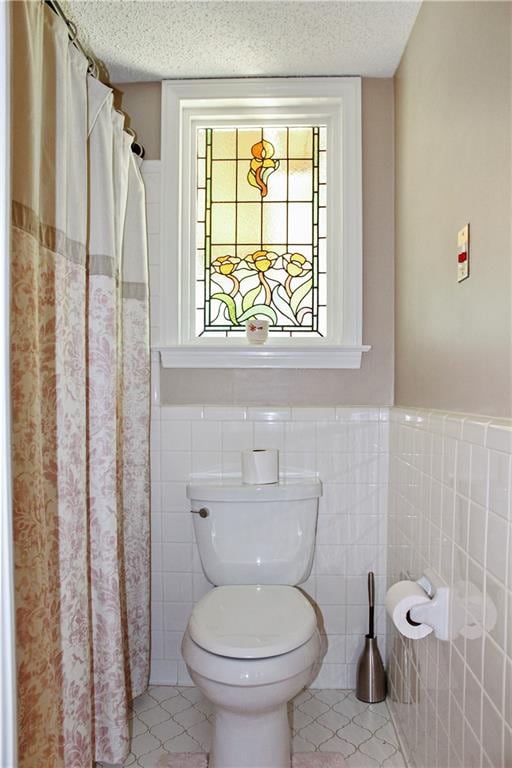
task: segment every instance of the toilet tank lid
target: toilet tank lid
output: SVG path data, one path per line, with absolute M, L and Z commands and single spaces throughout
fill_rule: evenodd
M 228 478 L 204 478 L 191 480 L 187 485 L 187 497 L 192 500 L 203 501 L 244 501 L 248 502 L 271 501 L 285 501 L 302 500 L 321 497 L 322 493 L 322 484 L 318 478 L 301 476 L 280 479 L 279 483 L 262 485 L 250 485 L 242 483 L 240 477 Z

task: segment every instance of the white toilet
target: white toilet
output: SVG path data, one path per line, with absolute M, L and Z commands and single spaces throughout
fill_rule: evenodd
M 309 601 L 295 586 L 308 579 L 312 566 L 321 483 L 314 478 L 300 478 L 273 485 L 251 486 L 235 482 L 190 482 L 186 492 L 192 503 L 195 533 L 204 573 L 216 587 L 204 596 L 193 609 L 182 643 L 182 653 L 192 679 L 215 706 L 215 718 L 209 768 L 290 768 L 290 732 L 287 715 L 287 702 L 312 681 L 319 661 L 321 647 L 315 613 Z

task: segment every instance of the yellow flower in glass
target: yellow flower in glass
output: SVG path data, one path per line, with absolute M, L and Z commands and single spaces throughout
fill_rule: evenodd
M 250 268 L 260 272 L 265 272 L 273 266 L 277 258 L 277 254 L 273 252 L 269 252 L 265 250 L 259 250 L 251 254 L 248 254 L 245 259 L 249 267 Z
M 225 255 L 217 257 L 211 264 L 214 271 L 226 276 L 230 277 L 233 284 L 233 288 L 230 295 L 234 296 L 238 292 L 240 285 L 238 278 L 233 273 L 240 262 L 240 258 L 229 255 Z
M 299 253 L 295 253 L 291 254 L 287 253 L 282 255 L 283 265 L 286 270 L 288 276 L 286 277 L 285 288 L 288 296 L 292 296 L 291 281 L 293 277 L 300 277 L 311 271 L 311 267 L 309 263 L 303 255 Z
M 283 254 L 283 262 L 289 276 L 294 277 L 298 277 L 303 275 L 311 269 L 305 257 L 301 254 L 297 253 L 291 254 Z
M 260 194 L 263 199 L 268 193 L 268 178 L 279 166 L 279 160 L 272 159 L 276 148 L 270 143 L 264 139 L 252 146 L 251 153 L 253 156 L 247 178 L 249 184 L 260 189 Z
M 265 277 L 264 273 L 268 271 L 274 264 L 277 258 L 277 254 L 273 252 L 269 252 L 265 250 L 259 250 L 246 256 L 245 260 L 249 268 L 257 271 L 260 282 L 264 289 L 265 293 L 265 304 L 270 306 L 272 296 L 270 287 Z
M 227 255 L 217 257 L 213 262 L 211 266 L 218 272 L 225 275 L 230 275 L 236 268 L 240 261 L 240 258 L 233 256 Z

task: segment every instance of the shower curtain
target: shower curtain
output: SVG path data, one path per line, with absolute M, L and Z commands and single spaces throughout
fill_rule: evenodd
M 128 702 L 147 686 L 149 655 L 149 363 L 147 270 L 143 183 L 120 114 L 113 109 L 111 90 L 87 74 L 87 61 L 69 41 L 66 25 L 46 5 L 27 1 L 11 3 L 12 59 L 12 167 L 11 342 L 13 518 L 15 557 L 19 768 L 89 768 L 94 760 L 119 763 L 128 755 Z

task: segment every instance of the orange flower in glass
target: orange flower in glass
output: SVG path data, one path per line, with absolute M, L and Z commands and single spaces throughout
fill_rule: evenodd
M 211 264 L 214 271 L 229 277 L 234 285 L 230 295 L 234 296 L 238 292 L 240 285 L 238 278 L 233 273 L 236 269 L 241 261 L 238 257 L 230 255 L 225 255 L 217 257 Z
M 265 304 L 270 306 L 271 302 L 271 290 L 264 273 L 268 271 L 274 264 L 278 254 L 264 250 L 259 250 L 246 256 L 245 260 L 249 268 L 257 271 L 260 282 L 264 289 L 265 293 Z
M 253 158 L 250 163 L 250 169 L 247 177 L 249 184 L 259 189 L 261 198 L 267 197 L 268 191 L 268 177 L 279 168 L 279 160 L 272 160 L 275 150 L 271 143 L 263 139 L 252 146 L 251 151 Z

